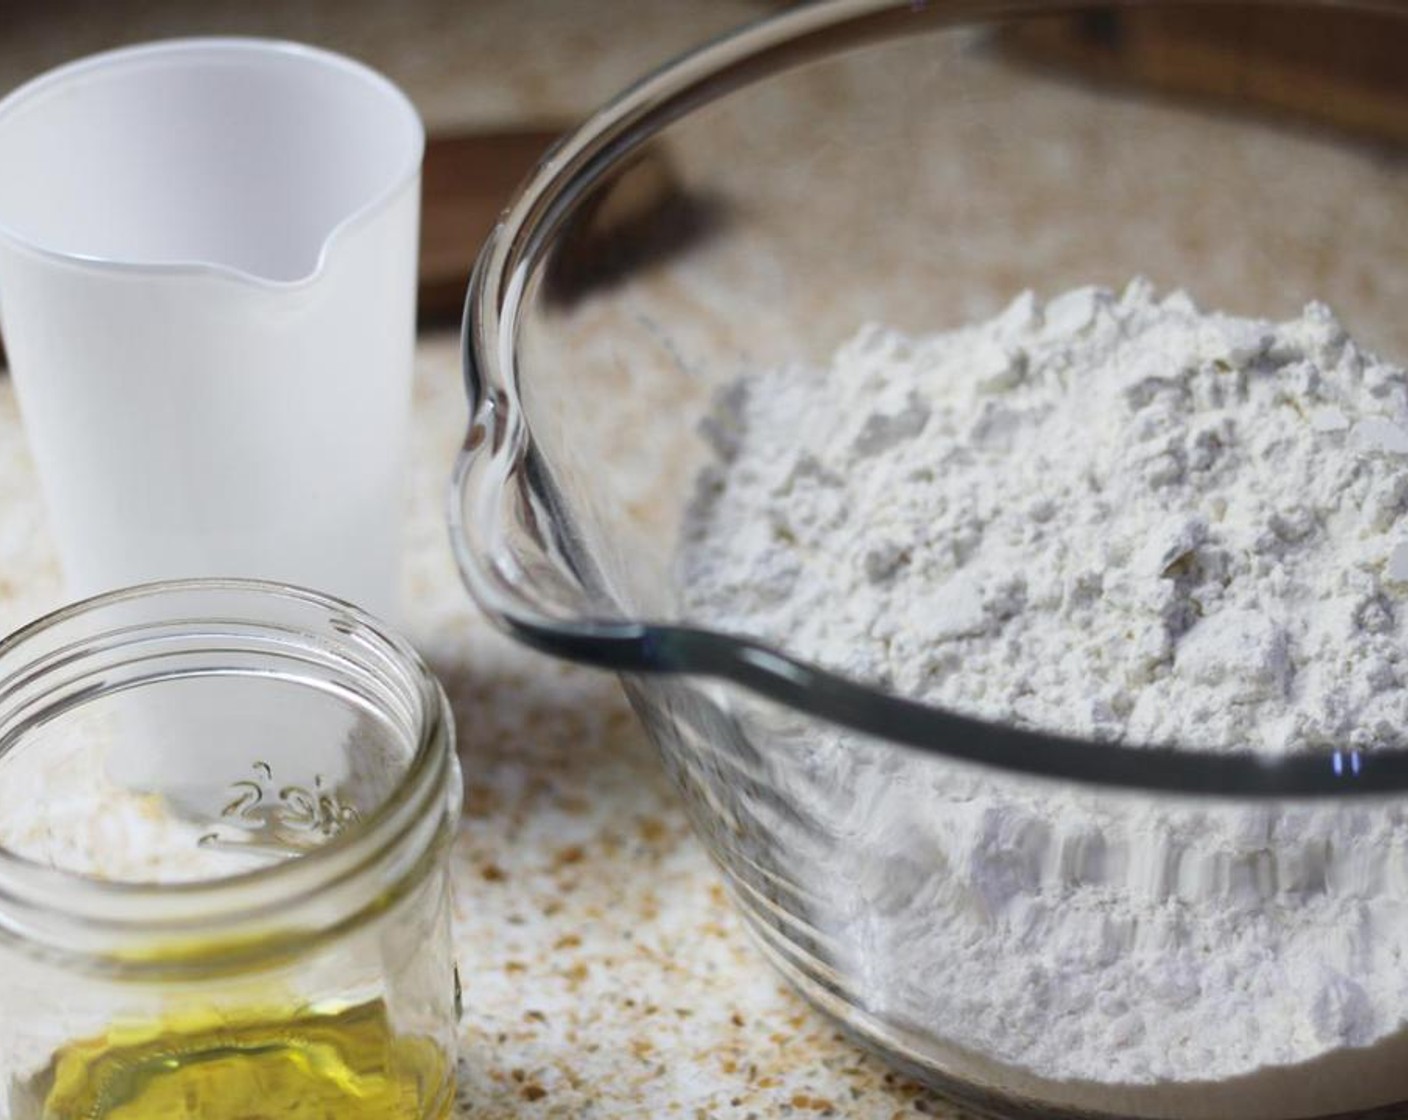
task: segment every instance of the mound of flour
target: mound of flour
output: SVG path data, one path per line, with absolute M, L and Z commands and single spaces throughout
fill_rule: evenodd
M 1408 585 L 1408 374 L 1358 348 L 1323 305 L 1283 324 L 1201 313 L 1183 293 L 1161 298 L 1142 280 L 1120 293 L 1081 288 L 1043 304 L 1027 293 L 990 322 L 923 338 L 867 326 L 823 368 L 783 367 L 735 383 L 708 428 L 719 458 L 704 474 L 684 531 L 678 570 L 687 612 L 900 693 L 988 718 L 1125 743 L 1171 742 L 1212 751 L 1274 752 L 1403 745 L 1408 727 L 1403 603 Z M 1165 806 L 1012 782 L 866 745 L 841 733 L 799 745 L 795 795 L 825 827 L 855 837 L 831 853 L 817 915 L 872 1012 L 962 1045 L 973 1076 L 1055 1103 L 1144 1116 L 1304 1117 L 1408 1097 L 1408 823 L 1396 808 Z

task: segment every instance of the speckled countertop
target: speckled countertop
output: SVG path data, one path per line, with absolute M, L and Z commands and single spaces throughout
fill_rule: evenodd
M 478 615 L 458 582 L 443 525 L 443 491 L 466 424 L 455 336 L 434 333 L 419 342 L 404 576 L 405 630 L 442 678 L 454 706 L 466 782 L 466 813 L 454 861 L 457 951 L 466 996 L 458 1115 L 463 1118 L 668 1116 L 697 1117 L 846 1116 L 884 1120 L 912 1116 L 965 1117 L 849 1044 L 778 980 L 751 944 L 614 679 L 544 659 L 512 644 Z M 684 5 L 665 0 L 627 0 L 606 16 L 599 4 L 543 0 L 306 1 L 279 5 L 216 0 L 198 7 L 171 0 L 62 0 L 7 8 L 0 24 L 0 91 L 48 66 L 117 43 L 172 34 L 231 32 L 283 35 L 325 44 L 366 58 L 407 87 L 433 128 L 570 120 L 649 66 L 714 32 L 757 14 L 761 4 L 730 0 Z M 64 601 L 61 584 L 10 384 L 0 378 L 0 630 L 5 632 Z M 1258 196 L 1264 183 L 1284 215 L 1344 199 L 1345 227 L 1394 250 L 1406 237 L 1404 171 L 1394 165 L 1325 169 L 1327 188 L 1300 193 L 1282 176 L 1283 148 L 1229 143 L 1223 157 Z M 1314 289 L 1383 309 L 1401 307 L 1402 274 L 1359 273 L 1328 252 Z M 1052 183 L 1080 186 L 1068 171 L 1111 155 L 1052 150 Z M 1214 296 L 1275 286 L 1275 278 L 1209 276 Z M 1184 243 L 1160 248 L 1171 259 L 1199 252 L 1200 211 L 1189 210 Z M 1002 244 L 982 243 L 993 258 L 1026 261 L 1034 249 L 1001 230 Z M 1105 231 L 1062 228 L 1045 250 L 1058 255 Z M 1139 189 L 1177 173 L 1180 156 L 1174 146 L 1158 176 L 1140 168 Z M 1053 99 L 1033 109 L 1033 135 L 1064 109 Z M 934 270 L 926 299 L 956 282 L 948 271 Z M 1190 205 L 1240 205 L 1189 196 Z M 1135 241 L 1129 251 L 1143 261 L 1148 248 Z
M 406 629 L 444 682 L 455 711 L 466 781 L 466 814 L 455 862 L 456 934 L 467 1008 L 460 1055 L 459 1117 L 670 1116 L 957 1116 L 849 1044 L 778 981 L 750 942 L 614 679 L 551 662 L 512 645 L 475 613 L 454 570 L 442 519 L 446 478 L 466 425 L 455 338 L 446 333 L 421 340 L 415 386 L 415 456 L 407 528 Z M 181 4 L 58 3 L 8 9 L 0 50 L 0 90 L 59 62 L 108 46 L 162 35 L 233 31 L 308 39 L 367 58 L 407 87 L 431 127 L 492 127 L 524 120 L 569 120 L 654 62 L 759 10 L 755 3 L 628 3 L 631 35 L 602 18 L 598 5 L 537 3 Z M 63 602 L 62 586 L 10 385 L 0 379 L 0 630 L 6 631 Z
M 443 492 L 466 422 L 454 336 L 424 336 L 417 353 L 414 447 L 405 571 L 406 630 L 443 680 L 454 707 L 467 787 L 465 820 L 454 860 L 458 957 L 466 994 L 458 1115 L 469 1118 L 617 1116 L 959 1116 L 854 1047 L 780 983 L 750 943 L 614 679 L 545 660 L 510 643 L 479 617 L 458 582 L 443 526 Z M 601 5 L 553 2 L 308 2 L 283 5 L 73 2 L 7 7 L 0 42 L 0 91 L 49 66 L 112 45 L 172 34 L 227 32 L 282 35 L 317 42 L 364 57 L 406 86 L 432 128 L 505 125 L 527 120 L 569 120 L 649 66 L 707 35 L 758 13 L 759 5 L 720 0 L 702 6 L 634 0 L 617 6 L 626 22 L 602 19 Z M 63 602 L 62 586 L 10 385 L 0 379 L 0 630 L 6 631 Z
M 851 1046 L 777 980 L 746 937 L 702 848 L 692 838 L 657 760 L 612 678 L 557 664 L 513 645 L 479 617 L 458 583 L 442 523 L 443 488 L 466 423 L 455 337 L 441 333 L 423 339 L 418 350 L 415 390 L 415 442 L 405 563 L 406 630 L 444 682 L 454 707 L 466 782 L 466 813 L 454 864 L 457 952 L 466 995 L 458 1116 L 477 1118 L 538 1117 L 855 1115 L 859 1116 L 956 1115 Z M 0 380 L 0 629 L 7 631 L 64 600 L 10 383 Z

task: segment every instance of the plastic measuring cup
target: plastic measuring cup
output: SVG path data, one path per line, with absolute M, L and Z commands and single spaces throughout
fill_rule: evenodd
M 84 595 L 149 580 L 195 576 L 258 577 L 314 587 L 386 614 L 393 611 L 410 398 L 423 126 L 408 98 L 382 76 L 346 57 L 291 43 L 243 39 L 167 41 L 100 54 L 43 75 L 0 100 L 0 328 L 71 594 Z

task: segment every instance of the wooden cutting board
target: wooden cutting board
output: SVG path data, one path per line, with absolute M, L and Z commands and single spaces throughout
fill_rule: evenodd
M 469 275 L 476 255 L 505 206 L 559 134 L 547 129 L 439 137 L 429 141 L 424 165 L 419 277 L 419 317 L 422 325 L 460 321 Z M 626 160 L 580 204 L 551 271 L 548 298 L 569 301 L 588 290 L 611 284 L 633 271 L 688 248 L 710 232 L 715 214 L 706 200 L 688 197 L 664 147 L 652 143 Z
M 434 136 L 428 139 L 424 160 L 419 273 L 419 317 L 422 325 L 457 322 L 462 311 L 469 276 L 477 251 L 515 191 L 562 130 L 544 127 L 507 131 Z
M 1408 142 L 1408 18 L 1379 12 L 1332 7 L 1221 3 L 1156 6 L 1109 6 L 1011 23 L 1000 30 L 997 41 L 1011 57 L 1090 80 L 1229 105 L 1393 148 Z

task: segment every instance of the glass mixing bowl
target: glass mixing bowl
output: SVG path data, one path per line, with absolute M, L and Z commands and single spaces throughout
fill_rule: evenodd
M 840 0 L 795 9 L 707 46 L 641 81 L 556 145 L 503 217 L 475 268 L 465 319 L 465 366 L 473 417 L 450 503 L 455 549 L 470 592 L 499 626 L 539 651 L 617 672 L 768 959 L 807 997 L 856 1037 L 950 1097 L 992 1115 L 1268 1120 L 1335 1115 L 1408 1101 L 1408 861 L 1408 753 L 1340 748 L 1282 758 L 1084 742 L 966 718 L 840 675 L 684 609 L 673 571 L 682 519 L 711 451 L 700 427 L 719 388 L 746 371 L 825 359 L 866 320 L 929 332 L 993 314 L 1027 287 L 1047 297 L 1083 284 L 1121 286 L 1138 273 L 1225 312 L 1288 319 L 1312 298 L 1329 302 L 1355 337 L 1393 360 L 1408 354 L 1408 166 L 1401 161 L 1401 4 L 1372 8 L 1147 4 L 1105 8 L 964 0 L 942 4 Z

